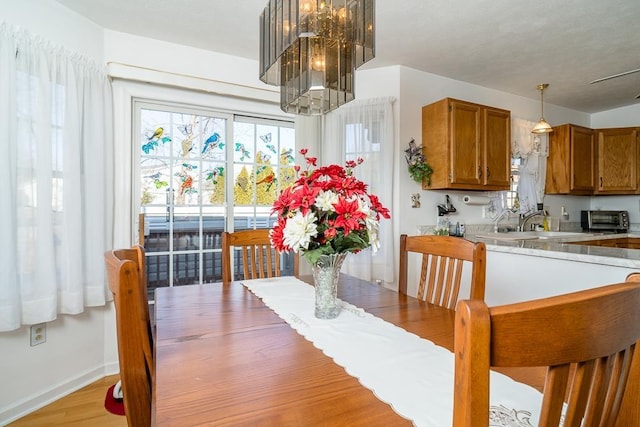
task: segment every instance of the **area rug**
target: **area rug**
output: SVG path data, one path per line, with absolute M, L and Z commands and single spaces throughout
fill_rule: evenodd
M 117 415 L 121 415 L 121 416 L 125 415 L 124 404 L 122 399 L 115 399 L 113 395 L 113 391 L 115 386 L 115 384 L 108 388 L 106 393 L 104 405 L 106 410 L 111 413 Z

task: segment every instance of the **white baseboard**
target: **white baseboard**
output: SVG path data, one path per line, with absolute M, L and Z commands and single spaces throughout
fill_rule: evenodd
M 16 403 L 4 410 L 0 411 L 0 426 L 6 425 L 35 411 L 45 406 L 106 376 L 117 374 L 119 371 L 118 361 L 114 363 L 110 363 L 85 372 L 74 378 L 54 386 L 20 402 Z

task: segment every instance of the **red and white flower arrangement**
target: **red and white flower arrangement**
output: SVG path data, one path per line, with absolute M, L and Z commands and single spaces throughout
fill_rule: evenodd
M 378 231 L 381 218 L 390 219 L 389 209 L 385 208 L 376 196 L 368 193 L 366 184 L 353 176 L 353 169 L 364 161 L 360 157 L 355 161 L 347 161 L 344 167 L 335 164 L 314 169 L 308 169 L 312 166 L 316 168 L 317 158 L 307 156 L 307 150 L 303 149 L 299 152 L 304 156 L 307 166 L 306 171 L 300 172 L 300 166 L 295 166 L 299 176 L 293 185 L 282 190 L 273 206 L 272 214 L 277 214 L 277 221 L 270 232 L 271 243 L 279 252 L 300 252 L 313 266 L 321 256 L 349 252 L 356 253 L 369 247 L 375 252 L 380 246 Z

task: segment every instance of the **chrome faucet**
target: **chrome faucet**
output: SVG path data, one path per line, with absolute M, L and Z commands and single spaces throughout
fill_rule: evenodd
M 520 214 L 519 216 L 518 227 L 518 231 L 527 231 L 525 228 L 526 223 L 531 219 L 537 216 L 544 216 L 546 215 L 546 211 L 542 210 L 538 210 L 527 214 Z

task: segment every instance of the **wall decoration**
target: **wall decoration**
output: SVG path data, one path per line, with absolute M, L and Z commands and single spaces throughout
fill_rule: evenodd
M 420 194 L 418 193 L 414 193 L 412 194 L 411 195 L 411 207 L 414 208 L 420 208 L 421 204 L 420 199 Z
M 405 156 L 408 166 L 408 172 L 414 181 L 421 183 L 426 180 L 427 187 L 431 185 L 431 177 L 433 170 L 427 163 L 422 151 L 422 147 L 415 144 L 415 140 L 412 138 L 409 142 L 409 148 L 405 150 Z

